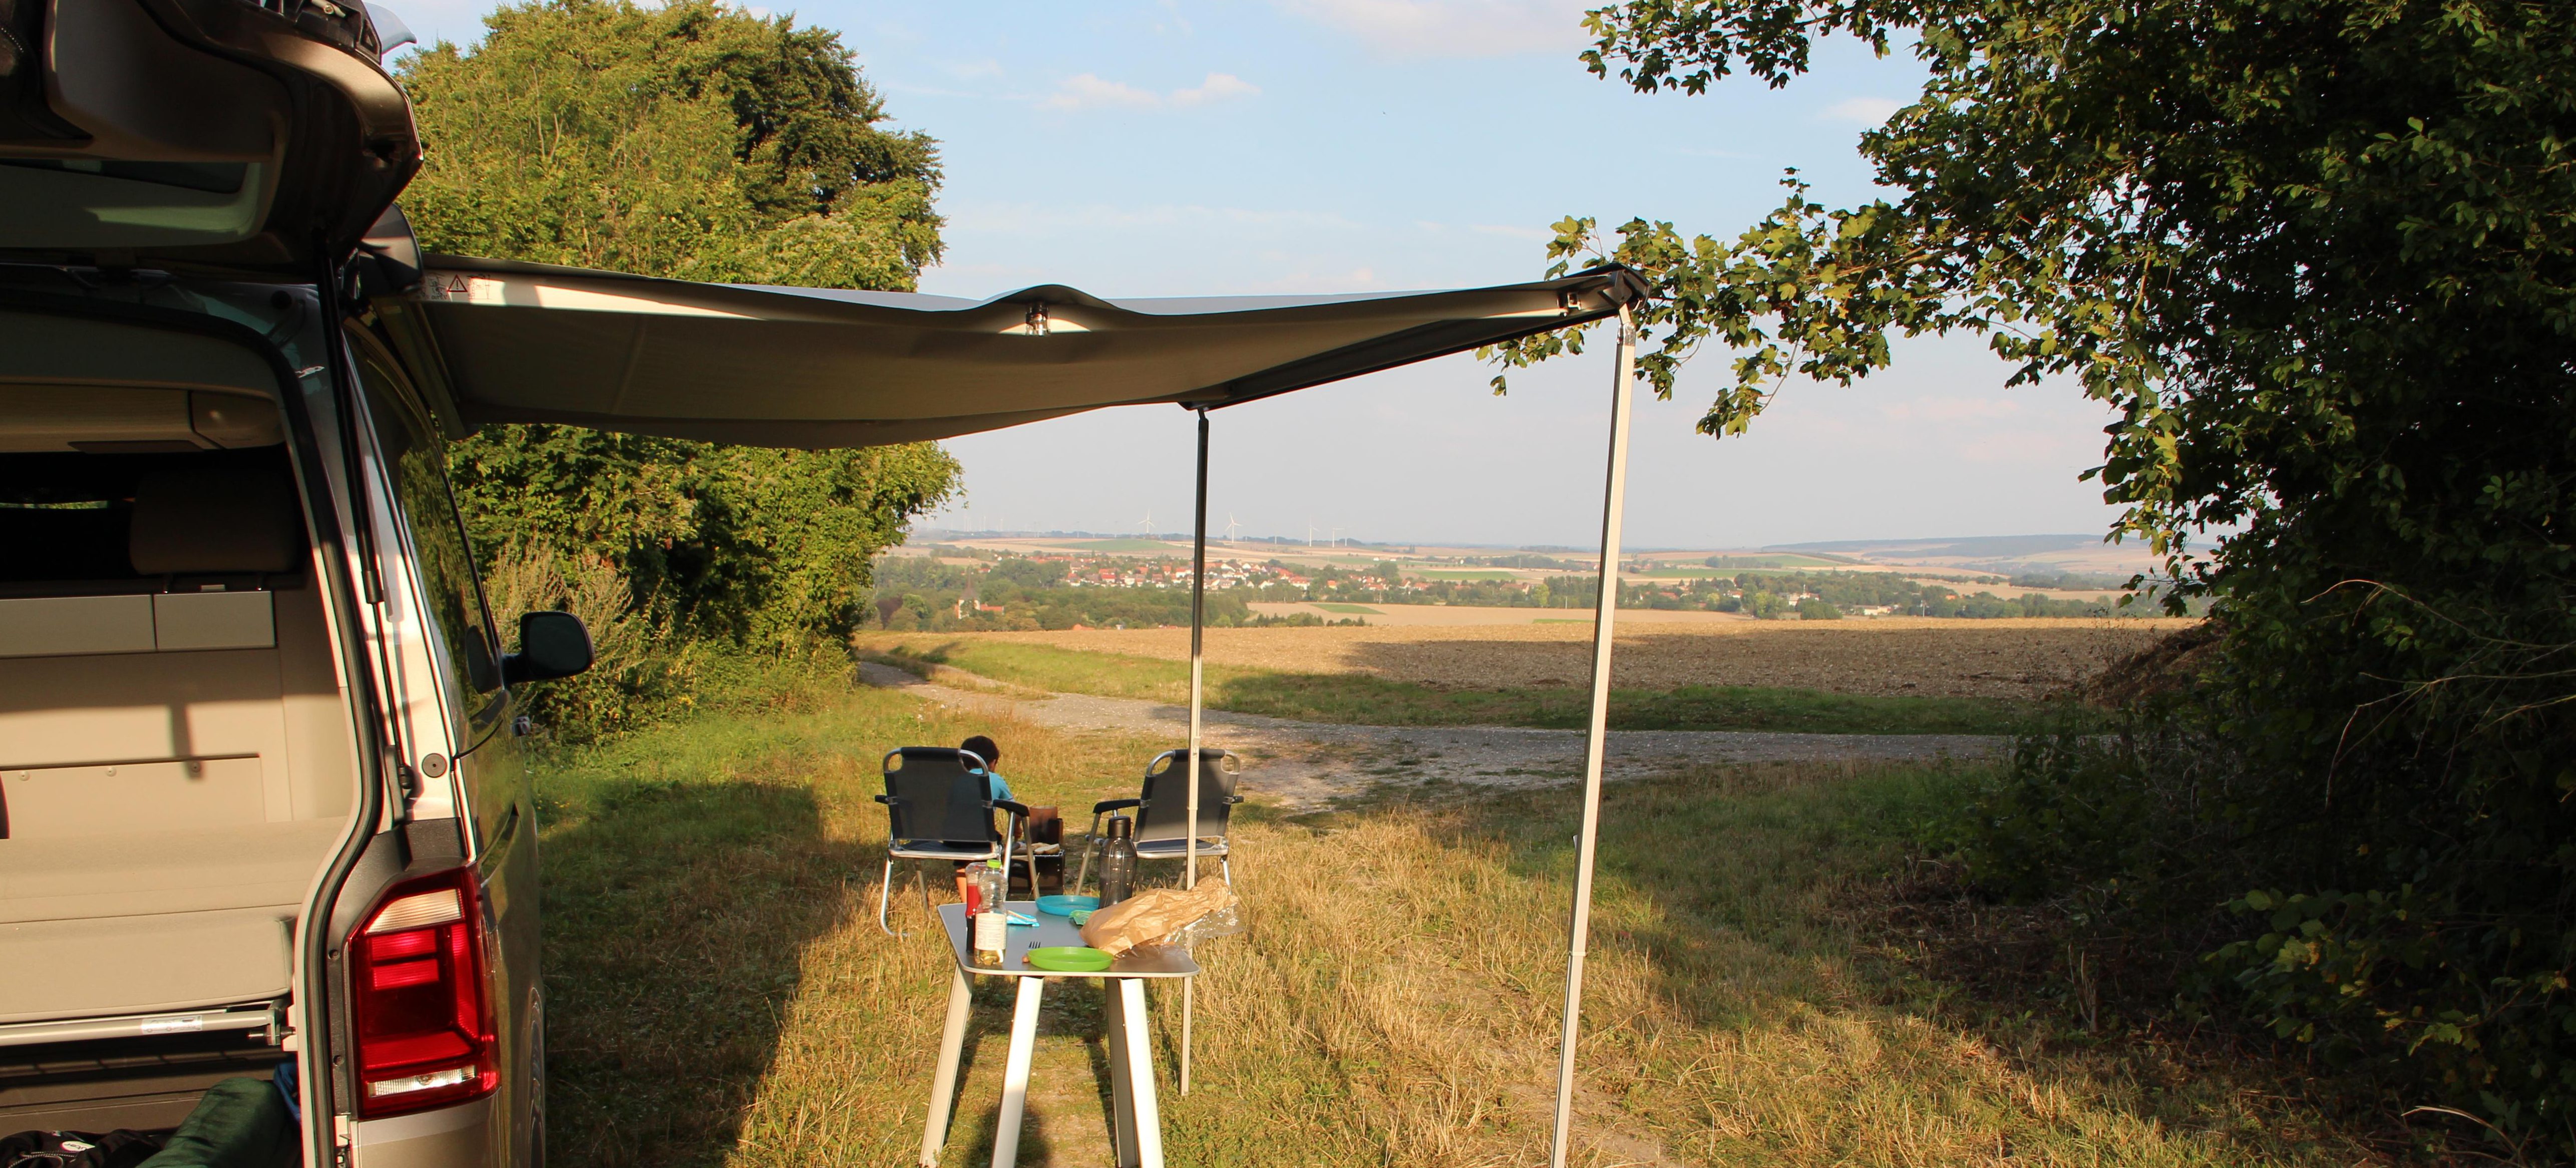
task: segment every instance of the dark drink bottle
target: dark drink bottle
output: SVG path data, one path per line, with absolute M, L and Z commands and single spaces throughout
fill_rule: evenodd
M 1108 839 L 1104 849 L 1100 898 L 1102 907 L 1118 903 L 1131 895 L 1137 864 L 1137 856 L 1133 839 L 1134 822 L 1126 816 L 1113 816 L 1107 823 Z

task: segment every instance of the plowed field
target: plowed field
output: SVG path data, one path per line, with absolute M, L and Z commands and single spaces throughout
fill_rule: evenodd
M 1735 622 L 1699 625 L 1659 624 L 1623 629 L 1618 638 L 1613 681 L 1618 687 L 1661 690 L 1688 685 L 1787 687 L 1859 694 L 2037 699 L 2083 681 L 2116 659 L 2190 623 L 2177 620 L 1980 620 L 1879 619 L 1826 622 Z M 1588 678 L 1591 626 L 1585 622 L 1542 625 L 1210 629 L 1206 635 L 1210 662 L 1291 673 L 1360 673 L 1451 689 L 1581 685 Z M 967 634 L 963 637 L 1169 659 L 1187 659 L 1188 631 L 1169 629 Z M 860 646 L 901 643 L 918 648 L 944 639 L 934 634 L 862 635 Z

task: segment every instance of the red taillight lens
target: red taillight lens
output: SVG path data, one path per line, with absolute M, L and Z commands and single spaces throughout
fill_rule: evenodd
M 478 887 L 471 870 L 461 869 L 402 882 L 389 890 L 346 945 L 351 974 L 360 1117 L 376 1118 L 469 1100 L 493 1091 L 498 1081 L 493 1019 L 487 994 Z

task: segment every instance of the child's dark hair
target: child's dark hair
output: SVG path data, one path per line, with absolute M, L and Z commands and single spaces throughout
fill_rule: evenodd
M 960 749 L 978 757 L 989 767 L 997 765 L 1000 757 L 999 747 L 992 738 L 982 735 L 975 735 L 961 743 Z

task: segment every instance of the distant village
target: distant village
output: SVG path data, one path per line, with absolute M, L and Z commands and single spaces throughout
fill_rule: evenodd
M 1094 548 L 929 543 L 885 558 L 876 567 L 874 626 L 898 630 L 1025 630 L 1187 624 L 1192 561 L 1158 540 L 1094 540 Z M 1993 580 L 1991 574 L 1888 570 L 1820 557 L 1717 554 L 1683 562 L 1646 557 L 1622 565 L 1621 609 L 1726 614 L 1757 619 L 1830 620 L 1906 616 L 1962 619 L 2142 615 L 2161 610 L 2152 604 L 2122 603 L 2124 581 L 2064 574 Z M 1370 557 L 1342 552 L 1305 558 L 1214 553 L 1207 562 L 1206 616 L 1212 627 L 1367 623 L 1374 606 L 1466 606 L 1505 609 L 1588 609 L 1593 606 L 1599 579 L 1588 561 L 1535 554 Z

